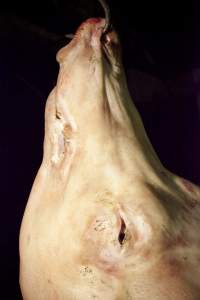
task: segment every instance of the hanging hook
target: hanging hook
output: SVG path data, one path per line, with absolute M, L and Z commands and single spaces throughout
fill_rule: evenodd
M 108 4 L 107 5 L 106 0 L 99 0 L 99 1 L 103 8 L 105 13 L 105 26 L 103 30 L 103 33 L 106 34 L 111 28 L 111 21 L 110 10 Z

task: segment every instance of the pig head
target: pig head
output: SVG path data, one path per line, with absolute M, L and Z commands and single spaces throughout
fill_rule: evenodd
M 87 300 L 94 299 L 119 300 L 200 300 L 200 189 L 192 183 L 173 174 L 165 169 L 159 160 L 146 134 L 140 117 L 133 103 L 128 91 L 120 54 L 120 42 L 115 30 L 103 34 L 105 19 L 88 19 L 81 25 L 72 41 L 58 52 L 57 57 L 60 67 L 57 84 L 49 96 L 46 104 L 44 152 L 43 160 L 32 188 L 22 222 L 20 236 L 20 284 L 24 300 Z

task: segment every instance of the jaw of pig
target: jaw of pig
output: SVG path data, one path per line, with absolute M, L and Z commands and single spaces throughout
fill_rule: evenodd
M 189 300 L 198 299 L 199 294 L 198 285 L 199 272 L 197 266 L 200 239 L 197 234 L 199 226 L 199 189 L 167 171 L 161 164 L 146 135 L 142 122 L 129 94 L 121 61 L 119 39 L 114 31 L 102 35 L 105 23 L 104 19 L 90 19 L 81 25 L 71 43 L 58 52 L 57 59 L 60 64 L 60 69 L 57 84 L 47 100 L 45 127 L 44 158 L 33 187 L 24 216 L 20 234 L 20 253 L 21 259 L 20 283 L 23 295 L 25 300 L 86 299 L 97 299 L 176 300 Z

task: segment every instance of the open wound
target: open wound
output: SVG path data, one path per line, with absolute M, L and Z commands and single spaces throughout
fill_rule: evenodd
M 119 240 L 120 245 L 124 245 L 123 244 L 126 239 L 126 225 L 123 219 L 121 217 L 120 219 L 121 225 L 118 237 L 118 242 Z
M 63 117 L 61 113 L 56 109 L 55 117 L 53 126 L 53 130 L 51 138 L 52 138 L 53 149 L 52 153 L 51 160 L 54 164 L 58 164 L 59 163 L 63 160 L 66 155 L 70 154 L 71 143 L 71 138 L 72 130 L 70 124 L 67 124 Z

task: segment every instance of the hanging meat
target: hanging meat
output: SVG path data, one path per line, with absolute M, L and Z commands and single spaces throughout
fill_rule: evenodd
M 106 20 L 101 18 L 92 18 L 85 21 L 78 29 L 72 41 L 58 52 L 57 57 L 60 67 L 57 83 L 47 100 L 45 115 L 45 132 L 43 160 L 32 188 L 22 222 L 20 234 L 20 284 L 24 300 L 137 300 L 200 300 L 200 188 L 190 182 L 171 173 L 162 164 L 156 154 L 147 136 L 140 116 L 129 94 L 120 54 L 120 43 L 116 31 L 108 25 L 108 14 Z

